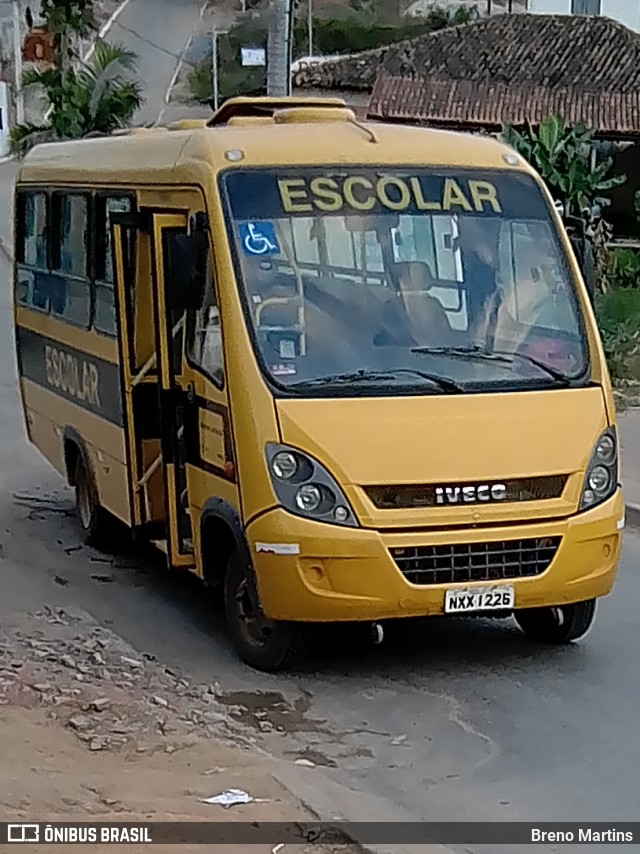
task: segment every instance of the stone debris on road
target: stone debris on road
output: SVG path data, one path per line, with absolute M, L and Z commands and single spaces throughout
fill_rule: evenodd
M 193 685 L 179 674 L 131 651 L 126 643 L 114 633 L 84 617 L 74 616 L 60 609 L 44 609 L 31 616 L 29 627 L 0 625 L 0 704 L 27 708 L 44 707 L 49 717 L 60 722 L 92 751 L 112 750 L 127 745 L 144 749 L 144 740 L 162 738 L 167 752 L 173 751 L 171 741 L 191 736 L 224 738 L 236 744 L 247 746 L 251 741 L 234 722 L 227 708 L 217 705 L 215 687 Z
M 174 669 L 158 664 L 152 656 L 135 651 L 118 635 L 96 623 L 88 614 L 47 607 L 30 614 L 14 614 L 0 621 L 0 741 L 4 746 L 0 776 L 0 806 L 4 814 L 16 820 L 32 820 L 36 814 L 46 815 L 48 821 L 115 821 L 119 822 L 253 820 L 276 822 L 315 821 L 318 816 L 275 776 L 271 759 L 257 751 L 253 737 L 241 733 L 227 706 L 220 705 L 219 684 L 195 685 Z M 361 852 L 357 845 L 300 845 L 286 846 L 294 854 L 328 854 L 332 852 Z M 197 849 L 189 845 L 174 845 L 173 850 L 186 854 Z M 220 846 L 221 853 L 244 850 L 239 845 Z M 50 845 L 52 854 L 64 854 L 65 846 Z M 269 851 L 274 846 L 257 846 L 256 852 Z M 95 756 L 105 754 L 96 767 Z M 242 786 L 250 779 L 250 793 Z M 82 850 L 98 850 L 90 844 Z M 117 845 L 114 851 L 131 849 Z

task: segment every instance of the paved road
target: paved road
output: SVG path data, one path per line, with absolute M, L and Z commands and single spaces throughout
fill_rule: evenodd
M 144 81 L 146 101 L 136 117 L 135 124 L 144 124 L 157 121 L 165 107 L 165 97 L 174 76 L 179 59 L 199 20 L 204 0 L 128 0 L 126 7 L 118 17 L 107 35 L 109 41 L 121 43 L 135 51 L 139 57 L 139 76 Z M 174 115 L 171 107 L 161 118 L 168 120 L 179 117 Z
M 69 603 L 86 609 L 137 647 L 205 682 L 219 683 L 222 701 L 268 751 L 291 758 L 306 757 L 326 768 L 308 773 L 326 774 L 355 790 L 384 799 L 391 813 L 436 820 L 474 819 L 619 821 L 638 819 L 640 747 L 638 736 L 640 622 L 637 605 L 640 600 L 640 535 L 628 533 L 620 579 L 614 596 L 603 603 L 593 631 L 581 645 L 552 652 L 532 646 L 510 624 L 436 623 L 400 632 L 385 646 L 372 648 L 330 633 L 324 651 L 295 676 L 264 676 L 239 665 L 219 628 L 220 612 L 193 581 L 168 574 L 156 561 L 129 553 L 112 559 L 80 547 L 69 491 L 25 441 L 17 395 L 10 323 L 10 297 L 4 285 L 0 293 L 0 436 L 0 568 L 3 582 L 0 611 Z M 0 258 L 0 281 L 6 281 L 6 264 Z M 365 803 L 359 818 L 372 818 Z

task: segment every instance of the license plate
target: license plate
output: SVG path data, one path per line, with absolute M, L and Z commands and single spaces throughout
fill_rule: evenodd
M 445 613 L 460 613 L 512 610 L 515 605 L 515 592 L 513 586 L 494 586 L 492 587 L 474 587 L 462 589 L 451 589 L 446 591 L 445 596 L 444 609 Z

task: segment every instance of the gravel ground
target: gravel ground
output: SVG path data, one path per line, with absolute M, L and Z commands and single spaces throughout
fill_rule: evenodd
M 218 685 L 197 685 L 146 655 L 139 653 L 113 632 L 98 625 L 88 614 L 47 607 L 34 613 L 15 614 L 0 623 L 0 741 L 3 745 L 3 762 L 0 771 L 0 809 L 9 819 L 46 822 L 65 821 L 137 822 L 150 821 L 255 821 L 276 822 L 313 821 L 318 817 L 276 778 L 269 758 L 255 749 L 253 737 L 241 734 L 227 707 L 217 704 Z M 251 803 L 230 808 L 205 803 L 206 798 L 235 787 L 251 794 Z M 287 845 L 287 852 L 305 854 L 358 853 L 356 845 Z M 217 846 L 221 853 L 244 850 L 239 845 Z M 174 845 L 171 849 L 185 853 L 198 850 L 190 845 Z M 254 846 L 257 853 L 271 851 L 274 844 Z M 57 844 L 48 847 L 56 854 Z M 82 850 L 94 851 L 92 844 Z
M 144 752 L 144 740 L 152 738 L 155 747 L 159 737 L 167 753 L 172 751 L 172 740 L 192 736 L 206 739 L 214 736 L 247 747 L 251 739 L 239 732 L 227 710 L 216 702 L 217 685 L 193 685 L 179 674 L 153 661 L 151 656 L 140 656 L 115 634 L 95 624 L 88 615 L 71 615 L 60 609 L 48 609 L 23 618 L 19 625 L 2 625 L 0 632 L 0 704 L 28 708 L 40 707 L 46 710 L 48 717 L 61 723 L 92 751 L 112 750 L 125 746 L 134 746 Z

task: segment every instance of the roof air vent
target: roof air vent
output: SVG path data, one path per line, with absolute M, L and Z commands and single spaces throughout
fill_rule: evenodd
M 308 106 L 277 110 L 274 114 L 274 120 L 276 124 L 283 124 L 298 123 L 302 124 L 313 123 L 336 122 L 354 122 L 356 118 L 354 112 L 346 107 L 318 108 L 312 106 Z

